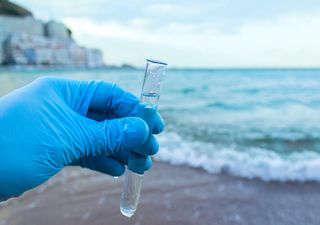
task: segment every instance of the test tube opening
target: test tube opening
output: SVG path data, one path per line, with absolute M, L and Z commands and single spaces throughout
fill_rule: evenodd
M 167 64 L 163 62 L 156 60 L 147 59 L 146 62 L 146 68 L 142 88 L 140 101 L 141 103 L 146 105 L 146 107 L 150 107 L 157 108 L 157 107 L 159 100 L 161 87 L 161 83 L 164 75 Z

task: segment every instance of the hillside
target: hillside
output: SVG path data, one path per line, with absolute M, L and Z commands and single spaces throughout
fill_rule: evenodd
M 32 13 L 26 9 L 22 7 L 7 0 L 0 0 L 0 15 L 8 15 L 24 17 L 27 16 L 32 16 Z

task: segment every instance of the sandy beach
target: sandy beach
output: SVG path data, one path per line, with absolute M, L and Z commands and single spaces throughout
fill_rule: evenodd
M 121 215 L 119 211 L 119 200 L 123 182 L 123 178 L 116 179 L 86 170 L 75 168 L 68 168 L 45 184 L 27 193 L 22 197 L 5 203 L 0 206 L 0 225 L 18 225 L 22 224 L 37 225 L 45 224 L 50 225 L 74 225 L 137 224 L 212 224 L 225 225 L 229 224 L 264 225 L 304 224 L 309 225 L 320 223 L 320 194 L 319 190 L 320 184 L 316 183 L 267 183 L 257 180 L 250 180 L 237 178 L 227 175 L 213 175 L 200 170 L 184 167 L 173 166 L 157 162 L 151 171 L 145 177 L 140 205 L 135 215 L 129 219 Z

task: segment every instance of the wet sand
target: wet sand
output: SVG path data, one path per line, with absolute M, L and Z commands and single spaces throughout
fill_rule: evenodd
M 74 168 L 68 168 L 45 184 L 17 199 L 12 200 L 0 206 L 0 225 L 81 225 L 132 224 L 136 225 L 181 224 L 211 224 L 224 225 L 228 224 L 261 225 L 307 225 L 320 224 L 320 183 L 267 183 L 257 180 L 238 179 L 228 175 L 213 175 L 200 170 L 184 167 L 173 166 L 157 162 L 154 166 L 152 171 L 145 176 L 141 200 L 139 207 L 135 215 L 129 219 L 121 215 L 119 211 L 119 203 L 123 182 L 123 178 L 116 179 L 86 170 Z

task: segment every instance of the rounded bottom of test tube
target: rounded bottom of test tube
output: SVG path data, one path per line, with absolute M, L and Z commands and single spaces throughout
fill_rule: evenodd
M 135 211 L 135 209 L 128 209 L 120 207 L 120 210 L 123 215 L 130 218 L 131 217 L 134 215 Z

